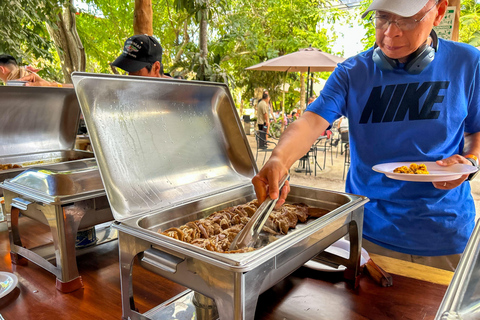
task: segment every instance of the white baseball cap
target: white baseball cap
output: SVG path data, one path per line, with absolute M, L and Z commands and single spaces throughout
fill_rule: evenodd
M 362 18 L 365 18 L 369 12 L 374 11 L 383 11 L 398 15 L 404 17 L 410 17 L 418 13 L 430 0 L 374 0 L 367 10 L 362 14 Z

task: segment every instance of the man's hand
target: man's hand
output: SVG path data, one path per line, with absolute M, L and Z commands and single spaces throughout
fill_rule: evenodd
M 27 81 L 26 86 L 44 86 L 57 87 L 57 84 L 55 83 L 49 82 L 41 78 L 38 74 L 34 73 L 31 74 L 22 78 L 18 79 L 20 81 Z
M 270 158 L 270 159 L 256 176 L 252 180 L 257 197 L 258 200 L 261 204 L 266 198 L 268 194 L 271 199 L 275 199 L 279 197 L 279 192 L 278 185 L 281 178 L 288 174 L 288 168 L 276 158 Z M 290 191 L 289 181 L 286 182 L 282 190 L 280 198 L 276 204 L 276 208 L 280 207 L 284 203 L 287 196 Z
M 455 180 L 438 182 L 432 182 L 434 186 L 438 189 L 447 190 L 455 188 L 462 184 L 468 177 L 469 176 L 467 173 L 466 175 L 462 175 L 459 179 Z M 441 166 L 447 167 L 456 164 L 466 164 L 471 165 L 471 162 L 464 157 L 458 154 L 441 160 L 436 161 L 437 164 Z

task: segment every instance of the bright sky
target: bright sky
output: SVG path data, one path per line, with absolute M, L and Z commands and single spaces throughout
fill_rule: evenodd
M 364 51 L 363 44 L 359 41 L 365 36 L 365 32 L 362 26 L 355 27 L 351 28 L 348 26 L 342 26 L 334 26 L 338 37 L 333 46 L 333 52 L 344 52 L 344 58 L 350 57 Z

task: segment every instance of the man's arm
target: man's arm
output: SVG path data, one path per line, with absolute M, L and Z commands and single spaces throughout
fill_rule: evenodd
M 326 128 L 330 125 L 325 119 L 312 112 L 306 112 L 303 116 L 288 126 L 287 130 L 283 133 L 279 142 L 275 149 L 274 149 L 270 158 L 257 175 L 252 179 L 257 197 L 260 202 L 264 201 L 267 195 L 267 186 L 268 188 L 268 193 L 272 199 L 277 198 L 279 193 L 278 186 L 279 181 L 288 171 L 291 166 L 308 151 L 316 140 Z M 285 187 L 282 191 L 282 196 L 276 205 L 279 206 L 284 203 L 290 187 L 287 182 Z
M 25 81 L 29 82 L 25 85 L 30 86 L 41 86 L 60 87 L 64 87 L 73 88 L 73 84 L 61 84 L 54 82 L 49 82 L 41 78 L 38 74 L 34 73 L 31 74 L 22 78 L 18 79 L 20 81 Z
M 269 111 L 265 110 L 266 111 L 263 116 L 264 116 L 264 122 L 267 127 L 267 132 L 269 131 L 270 123 L 269 119 L 268 112 Z M 268 106 L 267 107 L 268 109 Z
M 465 133 L 465 143 L 463 151 L 463 155 L 473 154 L 474 155 L 478 158 L 480 158 L 480 132 L 476 132 L 478 133 L 468 134 L 470 133 Z

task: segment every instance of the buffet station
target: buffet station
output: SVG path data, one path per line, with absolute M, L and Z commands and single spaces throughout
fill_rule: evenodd
M 113 215 L 118 234 L 123 319 L 170 319 L 172 312 L 179 309 L 191 311 L 183 319 L 254 319 L 259 295 L 281 281 L 312 258 L 346 266 L 345 276 L 354 288 L 358 283 L 360 267 L 361 239 L 363 223 L 363 206 L 369 199 L 360 196 L 299 186 L 292 186 L 285 205 L 279 210 L 272 212 L 255 246 L 232 251 L 231 242 L 258 207 L 251 180 L 258 170 L 228 88 L 225 84 L 140 77 L 74 73 L 72 77 Z M 137 312 L 132 287 L 132 267 L 137 257 L 142 267 L 188 289 L 172 299 L 143 313 Z M 343 258 L 324 251 L 328 246 L 347 235 L 350 240 L 350 257 Z
M 77 98 L 74 89 L 22 87 L 0 87 L 1 101 L 0 134 L 4 143 L 0 147 L 0 160 L 4 168 L 0 172 L 4 202 L 2 206 L 7 219 L 10 243 L 10 253 L 13 264 L 24 264 L 28 260 L 44 268 L 56 276 L 56 288 L 62 292 L 70 292 L 81 288 L 83 284 L 77 268 L 76 257 L 82 247 L 86 248 L 115 239 L 116 231 L 103 224 L 113 220 L 93 152 L 74 149 L 80 111 Z M 27 248 L 22 241 L 22 233 L 18 223 L 20 219 L 33 219 L 50 227 L 53 241 L 34 247 Z
M 45 155 L 59 149 L 64 154 L 77 152 L 72 146 L 58 147 L 61 142 L 72 141 L 77 123 L 69 117 L 78 117 L 80 104 L 83 111 L 95 154 L 81 152 L 87 157 L 31 157 L 29 150 L 39 150 L 26 147 L 19 156 L 34 161 L 5 161 L 8 170 L 19 170 L 3 182 L 8 229 L 0 232 L 0 280 L 5 286 L 0 287 L 0 314 L 6 319 L 56 318 L 77 320 L 84 319 L 237 319 L 279 320 L 292 319 L 401 319 L 469 320 L 478 318 L 478 263 L 480 226 L 475 228 L 456 273 L 369 253 L 376 264 L 391 275 L 388 285 L 372 275 L 361 248 L 364 206 L 368 199 L 357 195 L 292 185 L 285 205 L 270 212 L 261 232 L 251 246 L 232 246 L 260 209 L 250 180 L 258 171 L 227 86 L 218 83 L 74 73 L 77 99 L 71 100 L 72 90 L 56 88 L 8 88 L 15 90 L 48 90 L 49 94 L 66 96 L 56 102 L 77 104 L 75 113 L 65 108 L 47 118 L 63 114 L 56 124 L 41 130 L 56 128 L 63 132 L 66 122 L 71 129 L 57 135 L 59 142 L 46 149 Z M 56 136 L 31 129 L 31 138 L 23 130 L 17 137 L 25 137 L 24 146 L 31 140 L 47 147 L 46 137 Z M 78 237 L 93 228 L 96 233 L 93 242 L 78 247 Z M 329 249 L 342 240 L 348 255 L 341 256 Z M 43 128 L 27 116 L 20 118 L 32 122 L 28 128 Z M 33 109 L 28 111 L 47 121 L 43 114 Z M 53 237 L 51 243 L 42 243 L 46 236 Z M 5 146 L 7 156 L 17 156 Z

